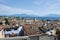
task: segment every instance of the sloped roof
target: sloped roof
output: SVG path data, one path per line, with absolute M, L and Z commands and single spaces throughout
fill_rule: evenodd
M 24 29 L 27 34 L 28 35 L 32 35 L 37 34 L 31 29 L 30 25 L 24 25 Z
M 16 34 L 20 34 L 18 33 L 22 30 L 22 26 L 20 27 L 16 30 L 15 31 L 13 27 L 13 29 L 9 28 L 5 29 L 5 32 L 4 30 L 5 34 L 11 34 L 13 34 L 11 33 Z M 8 29 L 9 31 L 7 31 Z M 10 29 L 11 30 L 9 30 L 9 29 Z
M 5 28 L 4 27 L 3 25 L 0 25 L 0 31 Z
M 39 27 L 39 30 L 44 33 L 47 31 L 46 29 Z

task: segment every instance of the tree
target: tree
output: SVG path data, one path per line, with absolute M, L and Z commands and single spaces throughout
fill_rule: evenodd
M 58 36 L 58 40 L 60 40 L 60 30 L 58 28 L 56 31 L 56 35 Z
M 6 25 L 10 25 L 10 24 L 7 18 L 5 18 L 5 23 Z
M 60 35 L 60 30 L 58 29 L 56 29 L 56 35 L 60 36 L 58 35 Z

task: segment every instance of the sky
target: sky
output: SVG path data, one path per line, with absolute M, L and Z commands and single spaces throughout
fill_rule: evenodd
M 6 14 L 10 15 L 15 14 L 24 14 L 31 15 L 44 16 L 50 14 L 59 14 L 60 16 L 60 0 L 0 0 L 0 14 Z

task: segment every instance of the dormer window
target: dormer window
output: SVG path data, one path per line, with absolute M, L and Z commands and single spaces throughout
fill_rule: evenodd
M 11 31 L 11 28 L 5 28 L 4 31 L 6 30 L 7 31 Z
M 52 32 L 50 32 L 51 34 L 52 36 Z
M 49 24 L 45 23 L 44 26 L 47 26 Z
M 14 30 L 16 30 L 20 27 L 13 27 Z

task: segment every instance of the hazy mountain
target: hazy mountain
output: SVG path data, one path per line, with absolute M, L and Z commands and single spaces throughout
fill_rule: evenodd
M 17 17 L 39 17 L 35 15 L 31 15 L 23 14 L 14 14 L 10 15 L 6 14 L 0 14 L 0 16 L 6 16 Z
M 45 15 L 45 17 L 60 17 L 60 15 L 58 14 L 47 14 L 49 15 Z
M 10 15 L 4 14 L 0 14 L 0 16 L 8 16 Z
M 10 15 L 6 14 L 0 14 L 0 16 L 10 16 L 15 17 L 13 16 L 18 17 L 39 17 L 39 16 L 33 15 L 21 14 L 14 14 Z M 43 16 L 44 17 L 60 17 L 60 15 L 56 14 L 50 14 Z M 42 16 L 40 16 L 40 17 L 41 17 Z
M 11 16 L 22 17 L 39 17 L 34 15 L 33 15 L 21 14 L 12 14 L 14 15 L 9 15 Z

